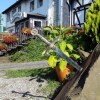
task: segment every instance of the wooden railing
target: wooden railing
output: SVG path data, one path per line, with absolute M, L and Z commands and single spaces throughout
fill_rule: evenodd
M 14 33 L 13 36 L 16 36 L 17 40 L 16 42 L 9 43 L 5 43 L 4 39 L 3 41 L 4 37 L 8 36 L 12 36 L 11 33 L 0 33 L 0 44 L 6 44 L 4 45 L 8 47 L 5 49 L 0 49 L 0 54 L 2 54 L 7 53 L 7 52 L 17 48 L 17 47 L 22 46 L 28 43 L 26 42 L 30 39 L 34 38 L 34 36 L 30 34 L 20 32 L 18 33 Z M 42 29 L 41 28 L 37 28 L 39 34 L 42 34 Z

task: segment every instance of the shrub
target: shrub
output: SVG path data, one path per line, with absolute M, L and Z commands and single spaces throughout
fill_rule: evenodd
M 85 24 L 84 22 L 85 28 L 85 33 L 88 38 L 88 42 L 89 40 L 91 42 L 90 45 L 92 48 L 95 47 L 96 44 L 100 42 L 100 0 L 96 0 L 96 2 L 92 3 L 92 4 L 89 9 L 87 13 L 86 20 Z

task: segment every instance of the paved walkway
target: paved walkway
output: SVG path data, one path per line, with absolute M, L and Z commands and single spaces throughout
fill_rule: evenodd
M 45 60 L 43 61 L 36 61 L 32 62 L 18 63 L 4 63 L 0 64 L 0 70 L 13 69 L 27 69 L 31 68 L 29 69 L 34 68 L 47 67 L 48 66 L 48 62 Z

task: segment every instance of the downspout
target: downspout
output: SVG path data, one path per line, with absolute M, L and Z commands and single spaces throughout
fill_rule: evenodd
M 66 0 L 67 4 L 68 2 L 69 10 L 69 15 L 70 13 L 69 17 L 70 23 L 70 27 L 72 24 L 72 19 L 73 21 L 72 16 L 72 7 L 70 1 L 71 0 Z
M 63 0 L 61 0 L 61 14 L 60 23 L 62 29 L 63 23 Z
M 72 24 L 73 19 L 71 18 L 73 18 L 72 15 L 72 8 L 70 3 L 69 1 L 70 11 L 70 27 Z

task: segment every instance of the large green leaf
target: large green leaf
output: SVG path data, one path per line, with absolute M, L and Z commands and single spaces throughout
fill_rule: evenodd
M 51 33 L 51 28 L 50 27 L 46 27 L 42 29 L 45 31 L 47 31 Z
M 80 57 L 80 55 L 76 54 L 72 54 L 72 55 L 75 59 L 79 59 Z
M 58 31 L 56 30 L 52 30 L 53 35 L 54 34 L 58 34 Z
M 66 44 L 68 48 L 68 49 L 72 51 L 73 50 L 73 46 L 70 44 Z
M 56 66 L 57 60 L 55 56 L 50 56 L 48 62 L 50 67 L 54 68 Z
M 70 57 L 69 53 L 65 51 L 64 54 L 69 57 Z
M 62 72 L 64 71 L 67 65 L 67 62 L 63 59 L 61 58 L 59 63 L 59 67 Z
M 63 40 L 60 44 L 60 49 L 64 52 L 66 48 L 66 42 L 64 41 Z

